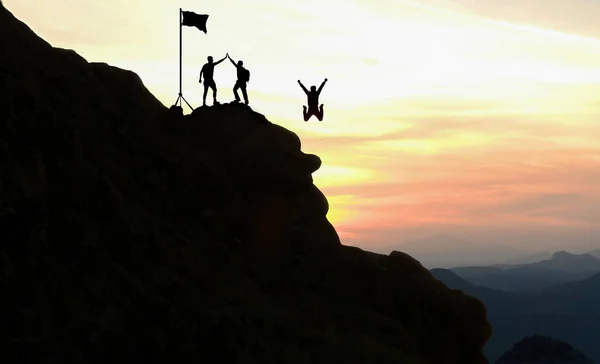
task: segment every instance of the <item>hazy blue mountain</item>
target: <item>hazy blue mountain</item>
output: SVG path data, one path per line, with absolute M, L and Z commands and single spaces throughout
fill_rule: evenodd
M 493 333 L 484 350 L 490 362 L 494 362 L 503 353 L 524 337 L 534 335 L 544 335 L 568 342 L 579 349 L 596 362 L 600 362 L 600 346 L 597 341 L 600 336 L 600 273 L 583 280 L 559 285 L 541 290 L 529 292 L 505 292 L 475 285 L 449 270 L 441 269 L 433 269 L 432 275 L 452 289 L 458 289 L 484 302 L 488 311 L 488 319 L 492 325 Z
M 524 291 L 545 289 L 557 285 L 586 279 L 600 271 L 600 259 L 590 254 L 573 254 L 563 251 L 554 253 L 550 259 L 528 264 L 506 264 L 490 266 L 471 266 L 451 268 L 452 271 L 473 284 L 504 291 Z
M 522 267 L 507 269 L 492 267 L 459 267 L 450 269 L 460 276 L 473 284 L 503 291 L 524 291 L 537 290 L 551 287 L 560 284 L 567 283 L 587 278 L 594 272 L 576 274 L 540 268 L 530 267 Z
M 449 235 L 441 234 L 428 237 L 409 241 L 393 245 L 384 250 L 388 251 L 397 250 L 405 252 L 409 254 L 421 262 L 423 266 L 431 268 L 448 268 L 465 265 L 490 265 L 499 263 L 522 256 L 523 252 L 505 245 L 498 244 L 487 242 L 475 242 L 463 240 Z
M 557 302 L 545 302 L 544 305 L 567 313 L 577 313 L 581 310 L 589 310 L 599 311 L 595 314 L 600 316 L 600 272 L 584 280 L 573 282 L 552 287 L 541 292 L 540 297 L 545 300 L 557 298 Z
M 512 259 L 507 260 L 501 265 L 506 265 L 525 264 L 533 263 L 552 258 L 552 252 L 538 252 Z
M 596 249 L 591 251 L 586 254 L 588 254 L 600 259 L 600 248 L 598 249 Z
M 441 281 L 445 284 L 452 289 L 458 289 L 470 295 L 484 295 L 489 296 L 496 295 L 497 297 L 501 297 L 506 296 L 506 292 L 499 291 L 485 287 L 478 286 L 471 283 L 464 279 L 454 272 L 447 269 L 437 268 L 435 269 L 431 269 L 430 271 L 435 278 Z
M 572 273 L 576 273 L 596 272 L 600 271 L 600 259 L 590 254 L 572 254 L 564 251 L 560 251 L 553 254 L 552 258 L 527 265 L 532 268 L 539 268 L 548 269 Z
M 538 268 L 571 273 L 583 273 L 591 271 L 600 271 L 600 258 L 588 253 L 579 254 L 575 254 L 564 251 L 559 251 L 552 254 L 549 258 L 529 263 L 501 264 L 496 264 L 492 267 L 506 269 L 527 267 L 530 268 Z

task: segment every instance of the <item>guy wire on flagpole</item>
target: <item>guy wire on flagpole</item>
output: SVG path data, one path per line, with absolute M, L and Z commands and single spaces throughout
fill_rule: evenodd
M 175 107 L 179 102 L 179 106 L 182 107 L 182 103 L 181 100 L 183 100 L 193 112 L 195 110 L 194 109 L 185 99 L 182 94 L 182 10 L 180 7 L 179 16 L 179 71 L 179 92 L 178 97 L 175 103 Z

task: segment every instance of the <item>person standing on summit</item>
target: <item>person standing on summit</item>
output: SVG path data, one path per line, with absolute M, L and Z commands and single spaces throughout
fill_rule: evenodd
M 234 94 L 235 98 L 235 102 L 239 102 L 240 100 L 237 90 L 241 88 L 244 99 L 246 105 L 249 104 L 246 87 L 248 81 L 250 77 L 250 72 L 243 67 L 243 61 L 239 61 L 236 63 L 227 53 L 227 56 L 231 62 L 237 69 L 237 80 L 233 89 Z
M 206 98 L 209 86 L 213 91 L 213 106 L 219 104 L 217 100 L 217 91 L 216 84 L 214 80 L 214 67 L 223 61 L 227 58 L 227 56 L 222 59 L 218 61 L 213 63 L 213 59 L 212 55 L 207 57 L 208 62 L 202 68 L 200 72 L 199 83 L 202 83 L 202 75 L 204 75 L 204 85 L 203 102 L 203 106 L 206 106 Z

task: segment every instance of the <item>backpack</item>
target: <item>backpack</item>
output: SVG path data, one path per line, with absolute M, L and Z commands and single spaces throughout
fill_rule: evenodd
M 248 82 L 250 78 L 250 73 L 248 69 L 242 68 L 241 70 L 240 81 L 244 82 Z

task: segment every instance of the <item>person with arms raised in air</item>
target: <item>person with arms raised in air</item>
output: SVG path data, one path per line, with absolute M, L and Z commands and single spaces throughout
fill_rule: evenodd
M 248 81 L 250 77 L 250 72 L 243 67 L 243 61 L 239 61 L 236 63 L 227 53 L 227 56 L 231 62 L 237 69 L 237 80 L 234 86 L 233 90 L 235 98 L 235 102 L 239 102 L 240 100 L 237 90 L 241 89 L 246 106 L 249 104 L 246 87 Z
M 206 106 L 206 98 L 209 86 L 213 91 L 213 105 L 218 105 L 217 96 L 217 91 L 216 84 L 214 80 L 214 67 L 223 61 L 227 58 L 227 56 L 222 59 L 218 61 L 213 63 L 213 59 L 212 55 L 207 57 L 208 62 L 202 67 L 199 78 L 199 83 L 202 83 L 202 75 L 204 75 L 204 85 L 203 102 L 203 106 Z
M 318 108 L 319 100 L 318 102 L 319 96 L 325 84 L 329 80 L 326 78 L 317 90 L 315 86 L 311 86 L 310 91 L 307 90 L 300 80 L 297 81 L 301 87 L 306 94 L 307 98 L 308 107 L 303 105 L 303 113 L 304 121 L 308 121 L 313 115 L 316 116 L 319 121 L 322 121 L 324 116 L 323 103 Z

